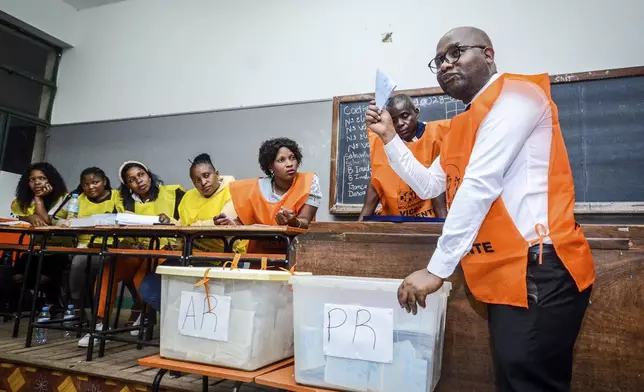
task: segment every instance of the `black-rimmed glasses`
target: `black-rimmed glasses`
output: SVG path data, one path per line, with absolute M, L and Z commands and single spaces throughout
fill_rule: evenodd
M 436 74 L 439 70 L 441 66 L 445 61 L 450 64 L 456 63 L 460 58 L 463 53 L 469 49 L 473 48 L 486 49 L 488 46 L 453 46 L 447 50 L 445 54 L 437 56 L 429 62 L 428 66 L 432 72 Z

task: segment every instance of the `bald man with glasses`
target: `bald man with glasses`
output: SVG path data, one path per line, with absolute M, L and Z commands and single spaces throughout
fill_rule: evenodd
M 503 392 L 570 391 L 573 351 L 595 279 L 594 264 L 588 243 L 574 216 L 575 197 L 573 179 L 547 74 L 533 76 L 497 73 L 492 42 L 483 30 L 462 26 L 448 32 L 438 43 L 435 57 L 429 64 L 443 90 L 449 95 L 467 104 L 467 110 L 452 119 L 449 130 L 442 143 L 440 155 L 428 169 L 417 161 L 396 133 L 389 113 L 370 104 L 366 116 L 367 126 L 382 138 L 391 167 L 422 199 L 431 198 L 445 192 L 448 212 L 441 237 L 426 269 L 414 272 L 404 280 L 397 293 L 400 305 L 416 315 L 417 306 L 425 307 L 425 296 L 438 290 L 460 262 L 469 288 L 478 300 L 487 303 L 498 389 Z

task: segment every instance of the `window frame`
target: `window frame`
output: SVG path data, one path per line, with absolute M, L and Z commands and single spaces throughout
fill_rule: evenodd
M 19 110 L 0 105 L 0 171 L 4 170 L 6 166 L 4 160 L 6 156 L 7 142 L 9 138 L 9 133 L 11 129 L 11 118 L 17 118 L 32 123 L 37 126 L 42 128 L 46 140 L 51 124 L 51 117 L 53 109 L 53 105 L 57 90 L 57 77 L 63 49 L 49 42 L 18 26 L 12 24 L 4 20 L 0 19 L 0 29 L 11 30 L 6 33 L 16 35 L 39 46 L 43 46 L 51 50 L 53 58 L 47 61 L 53 61 L 51 72 L 51 78 L 47 79 L 47 73 L 41 77 L 33 74 L 25 70 L 19 69 L 9 64 L 0 63 L 0 72 L 5 72 L 11 76 L 18 77 L 27 80 L 31 83 L 39 84 L 42 88 L 41 98 L 41 114 L 42 112 L 43 99 L 47 99 L 47 106 L 45 111 L 42 116 L 29 113 Z M 38 138 L 37 136 L 32 149 L 32 154 L 37 148 Z M 42 149 L 46 146 L 40 146 Z

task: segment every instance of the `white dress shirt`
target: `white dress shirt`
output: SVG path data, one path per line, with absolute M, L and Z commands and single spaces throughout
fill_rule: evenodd
M 548 176 L 552 131 L 552 114 L 549 102 L 542 90 L 536 84 L 517 80 L 506 80 L 502 91 L 492 108 L 480 124 L 469 162 L 461 184 L 451 206 L 435 251 L 428 265 L 428 271 L 442 278 L 450 276 L 462 258 L 470 251 L 479 230 L 493 202 L 500 196 L 509 214 L 518 230 L 528 242 L 538 238 L 534 225 L 541 223 L 548 230 Z M 423 199 L 432 199 L 446 191 L 446 176 L 440 164 L 440 156 L 427 169 L 412 154 L 403 141 L 397 135 L 385 147 L 385 151 L 395 172 Z M 473 101 L 491 84 L 498 78 L 496 73 L 475 97 Z M 547 236 L 543 243 L 552 243 Z

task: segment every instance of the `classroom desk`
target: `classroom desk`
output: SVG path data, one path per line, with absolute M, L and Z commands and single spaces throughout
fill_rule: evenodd
M 230 260 L 233 256 L 220 253 L 193 252 L 192 245 L 195 239 L 214 238 L 222 240 L 225 245 L 225 252 L 232 253 L 232 244 L 239 239 L 261 240 L 266 239 L 282 239 L 285 243 L 285 255 L 250 255 L 246 259 L 243 255 L 241 260 L 259 261 L 265 256 L 268 262 L 283 261 L 288 268 L 288 250 L 291 245 L 292 238 L 306 230 L 291 227 L 258 225 L 246 226 L 221 226 L 187 227 L 167 225 L 154 225 L 152 226 L 118 226 L 72 227 L 51 226 L 38 228 L 9 226 L 0 226 L 0 233 L 25 234 L 30 235 L 30 245 L 18 249 L 29 253 L 25 271 L 27 277 L 33 256 L 38 256 L 36 279 L 34 291 L 38 290 L 43 254 L 48 253 L 57 253 L 78 254 L 99 257 L 102 266 L 108 256 L 124 256 L 144 257 L 154 259 L 172 257 L 178 257 L 185 265 L 197 260 L 208 260 L 215 261 Z M 100 267 L 95 290 L 94 311 L 88 332 L 100 341 L 99 357 L 103 357 L 106 339 L 136 343 L 139 348 L 150 343 L 143 342 L 143 325 L 138 327 L 140 332 L 136 342 L 131 339 L 112 336 L 116 333 L 130 331 L 137 327 L 124 328 L 102 332 L 95 331 L 97 312 L 103 269 Z M 77 237 L 83 233 L 101 239 L 98 248 L 47 247 L 47 242 L 53 237 Z M 130 238 L 132 237 L 151 238 L 150 245 L 149 250 L 112 248 L 108 243 L 108 238 Z M 51 320 L 46 323 L 33 322 L 37 313 L 35 295 L 32 304 L 25 346 L 30 348 L 34 327 L 41 327 L 51 329 L 67 329 L 59 325 L 63 320 Z M 182 251 L 158 250 L 158 238 L 176 238 L 183 241 L 184 246 Z M 20 302 L 14 318 L 14 337 L 18 336 L 23 299 L 27 289 L 25 278 L 20 296 Z M 111 297 L 115 266 L 117 257 L 110 257 L 109 261 L 111 265 L 107 295 Z M 110 311 L 109 307 L 110 301 L 106 301 L 104 325 L 109 325 Z M 87 354 L 87 361 L 92 360 L 94 339 L 90 339 Z M 76 331 L 81 333 L 82 315 L 79 324 Z M 89 273 L 89 264 L 85 273 Z M 157 248 L 152 248 L 156 242 Z
M 644 225 L 582 225 L 590 244 L 596 265 L 596 280 L 587 312 L 575 350 L 573 391 L 644 391 L 644 239 Z M 295 239 L 289 255 L 291 263 L 297 263 L 297 269 L 319 275 L 334 275 L 384 277 L 402 279 L 415 270 L 425 268 L 442 230 L 442 224 L 409 224 L 342 222 L 311 223 L 309 231 Z M 453 286 L 448 304 L 441 376 L 436 392 L 494 392 L 494 377 L 485 304 L 476 301 L 468 290 L 460 266 L 450 278 Z

